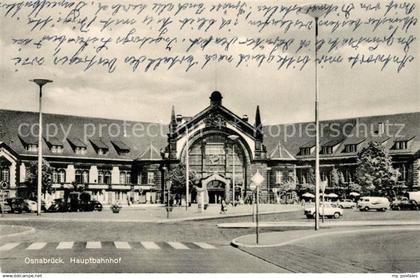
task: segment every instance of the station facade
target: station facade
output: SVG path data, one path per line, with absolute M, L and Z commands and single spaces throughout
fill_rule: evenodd
M 166 194 L 165 177 L 170 169 L 180 164 L 187 164 L 197 177 L 192 187 L 207 192 L 209 203 L 217 203 L 224 199 L 230 202 L 234 195 L 237 200 L 244 200 L 251 195 L 253 185 L 250 178 L 258 172 L 265 178 L 260 188 L 262 202 L 272 202 L 278 200 L 279 188 L 286 183 L 301 187 L 311 182 L 311 170 L 314 166 L 315 137 L 312 123 L 299 123 L 276 125 L 264 125 L 257 105 L 254 121 L 250 121 L 248 116 L 238 116 L 223 105 L 221 92 L 211 93 L 209 106 L 192 117 L 185 117 L 172 110 L 169 125 L 61 115 L 44 114 L 44 130 L 49 130 L 48 136 L 43 137 L 43 156 L 52 169 L 53 193 L 46 196 L 51 199 L 63 197 L 65 193 L 81 189 L 90 192 L 98 201 L 108 204 L 118 201 L 122 203 L 164 203 Z M 332 169 L 338 169 L 342 174 L 342 183 L 350 184 L 355 182 L 355 172 L 357 165 L 357 153 L 371 141 L 378 141 L 391 156 L 395 167 L 401 174 L 397 186 L 409 190 L 418 190 L 420 181 L 420 136 L 418 127 L 420 113 L 400 114 L 376 116 L 321 122 L 321 153 L 321 179 L 330 184 Z M 31 186 L 28 180 L 30 172 L 37 160 L 38 140 L 35 133 L 38 119 L 38 113 L 6 110 L 0 110 L 0 182 L 6 195 L 28 197 L 31 193 Z M 196 201 L 196 195 L 192 194 L 191 202 Z

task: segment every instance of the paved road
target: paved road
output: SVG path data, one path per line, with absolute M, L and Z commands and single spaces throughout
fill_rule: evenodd
M 237 273 L 246 272 L 284 272 L 285 270 L 274 265 L 260 260 L 255 257 L 229 246 L 215 245 L 204 242 L 153 242 L 149 241 L 139 242 L 96 242 L 15 242 L 6 244 L 0 247 L 7 250 L 2 250 L 0 258 L 1 265 L 3 272 L 99 272 L 103 273 L 138 272 L 146 273 L 157 272 L 163 273 L 176 272 L 233 272 Z M 53 259 L 55 263 L 43 264 L 43 259 Z
M 281 273 L 285 270 L 230 246 L 230 242 L 237 234 L 246 233 L 246 231 L 229 232 L 218 229 L 214 223 L 198 222 L 189 222 L 165 224 L 137 223 L 101 223 L 41 222 L 35 221 L 24 224 L 35 228 L 37 232 L 23 236 L 0 239 L 0 264 L 2 271 L 9 272 L 170 272 L 266 272 Z M 70 263 L 70 258 L 121 258 L 121 262 L 117 264 L 78 264 Z M 25 264 L 25 259 L 46 258 L 52 257 L 62 258 L 65 264 L 50 264 L 46 265 L 38 264 Z M 115 241 L 125 246 L 129 245 L 130 249 L 117 248 Z M 57 249 L 58 246 L 67 245 L 73 246 L 68 249 Z M 9 243 L 19 244 L 11 248 L 7 250 Z M 215 248 L 204 248 L 199 245 L 210 246 Z M 146 248 L 154 245 L 159 248 Z M 147 241 L 151 245 L 143 245 Z M 99 245 L 98 249 L 92 248 Z

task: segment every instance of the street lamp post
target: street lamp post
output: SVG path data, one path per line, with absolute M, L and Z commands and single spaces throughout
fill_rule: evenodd
M 189 188 L 189 131 L 187 126 L 186 128 L 186 210 L 188 210 Z
M 235 192 L 236 188 L 235 173 L 235 141 L 238 140 L 239 136 L 235 135 L 232 135 L 228 136 L 228 138 L 233 141 L 232 148 L 232 197 L 233 201 L 232 204 L 235 205 Z
M 257 171 L 250 180 L 255 184 L 256 188 L 255 187 L 256 193 L 256 243 L 258 246 L 259 242 L 259 214 L 258 210 L 259 204 L 259 188 L 262 184 L 264 180 L 264 178 L 261 174 L 257 168 Z
M 318 53 L 317 49 L 318 33 L 318 22 L 319 18 L 325 14 L 325 10 L 322 4 L 312 4 L 301 7 L 309 15 L 314 18 L 315 26 L 314 57 L 314 63 L 315 85 L 315 120 L 316 132 L 315 155 L 315 230 L 319 230 L 320 194 L 320 169 L 319 154 L 320 150 L 319 145 L 320 138 L 319 137 L 319 112 L 318 77 L 318 68 L 317 59 Z
M 171 212 L 170 199 L 170 193 L 172 182 L 173 181 L 168 180 L 166 185 L 167 189 L 167 207 L 166 209 L 167 213 L 167 217 L 169 220 L 170 210 Z
M 41 215 L 41 204 L 42 182 L 42 119 L 42 87 L 48 83 L 54 82 L 52 80 L 42 79 L 35 79 L 29 81 L 36 83 L 39 87 L 39 124 L 38 145 L 38 166 L 37 187 L 37 215 Z

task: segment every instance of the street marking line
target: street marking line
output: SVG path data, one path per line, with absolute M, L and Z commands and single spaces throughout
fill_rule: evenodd
M 117 249 L 131 249 L 131 247 L 128 242 L 126 242 L 114 241 L 114 244 Z
M 48 244 L 45 242 L 35 242 L 33 243 L 26 248 L 26 250 L 39 250 L 45 247 Z
M 171 241 L 166 243 L 170 244 L 169 245 L 175 249 L 180 249 L 184 250 L 186 249 L 190 249 L 190 248 L 183 244 L 179 242 L 173 242 Z
M 19 241 L 18 243 L 8 243 L 0 247 L 0 251 L 8 251 L 18 246 L 19 245 L 20 245 Z
M 203 242 L 194 242 L 192 243 L 203 249 L 217 249 L 216 247 L 210 244 Z
M 56 248 L 57 249 L 61 250 L 64 249 L 72 249 L 74 244 L 74 242 L 60 242 Z
M 141 244 L 142 244 L 144 248 L 149 249 L 160 249 L 160 248 L 156 243 L 152 242 L 143 242 L 142 240 Z
M 101 242 L 97 241 L 88 241 L 86 244 L 86 249 L 101 249 L 102 247 Z

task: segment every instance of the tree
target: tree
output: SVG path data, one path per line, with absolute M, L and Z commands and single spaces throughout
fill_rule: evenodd
M 343 172 L 341 171 L 339 171 L 339 183 L 340 185 L 344 185 L 346 183 Z
M 306 181 L 308 184 L 315 185 L 316 181 L 315 176 L 315 172 L 313 167 L 312 166 L 309 170 L 308 176 L 307 177 L 307 181 Z
M 293 191 L 297 190 L 296 189 L 296 178 L 293 172 L 289 172 L 288 174 L 287 181 L 280 184 L 279 183 L 279 187 L 278 187 L 280 192 Z
M 350 183 L 348 187 L 348 190 L 351 192 L 359 192 L 359 194 L 362 190 L 362 187 L 358 184 L 354 183 Z
M 186 168 L 185 164 L 180 164 L 170 169 L 166 178 L 167 181 L 171 181 L 172 182 L 171 187 L 171 191 L 175 193 L 185 193 L 186 189 Z M 189 172 L 189 192 L 191 192 L 193 188 L 194 184 L 197 184 L 199 179 L 197 173 L 194 171 L 190 169 Z
M 335 168 L 333 168 L 331 172 L 331 186 L 334 187 L 339 187 L 340 183 L 340 177 L 339 173 L 341 173 Z
M 359 165 L 356 170 L 356 177 L 361 187 L 362 192 L 367 194 L 380 193 L 388 187 L 394 185 L 398 179 L 399 175 L 399 171 L 393 168 L 391 158 L 388 153 L 385 152 L 383 147 L 378 142 L 370 142 L 367 147 L 361 150 L 358 155 L 358 161 Z
M 52 189 L 52 169 L 50 165 L 47 161 L 43 159 L 42 164 L 42 184 L 41 191 L 43 194 L 48 193 L 46 192 L 51 193 Z M 30 190 L 30 192 L 33 192 L 35 196 L 36 194 L 37 196 L 38 175 L 38 166 L 37 162 L 31 162 L 27 174 L 27 184 Z

